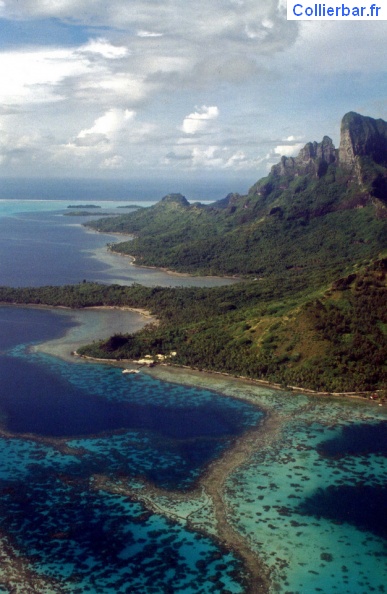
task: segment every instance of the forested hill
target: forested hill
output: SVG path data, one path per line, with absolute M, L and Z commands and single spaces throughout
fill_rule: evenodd
M 318 286 L 351 271 L 355 264 L 380 256 L 387 247 L 387 123 L 351 112 L 342 119 L 340 145 L 337 150 L 329 137 L 325 136 L 321 142 L 308 142 L 296 158 L 282 157 L 280 163 L 272 168 L 270 174 L 252 186 L 247 195 L 231 194 L 224 199 L 207 206 L 198 203 L 190 204 L 181 194 L 170 194 L 152 207 L 130 214 L 89 223 L 94 229 L 134 234 L 134 241 L 115 244 L 112 249 L 135 256 L 138 264 L 165 267 L 172 270 L 194 274 L 232 275 L 262 279 L 287 277 L 312 286 Z
M 136 237 L 133 241 L 112 246 L 116 250 L 136 256 L 136 262 L 190 273 L 232 275 L 246 278 L 240 283 L 214 288 L 160 288 L 109 286 L 85 283 L 72 287 L 49 287 L 37 289 L 0 289 L 0 301 L 11 303 L 30 303 L 72 306 L 109 305 L 147 308 L 158 317 L 159 325 L 149 325 L 134 335 L 117 335 L 83 349 L 83 354 L 111 359 L 137 359 L 149 354 L 157 360 L 160 353 L 170 363 L 271 381 L 286 386 L 295 386 L 322 391 L 378 391 L 379 397 L 387 396 L 387 123 L 350 112 L 342 120 L 340 147 L 336 149 L 327 135 L 321 142 L 308 143 L 296 158 L 283 157 L 266 178 L 259 180 L 244 197 L 235 193 L 207 207 L 199 203 L 190 204 L 181 194 L 169 194 L 154 206 L 115 218 L 102 219 L 89 225 L 99 230 L 130 233 Z
M 266 380 L 286 386 L 296 386 L 313 390 L 337 392 L 378 390 L 379 398 L 387 398 L 387 258 L 375 262 L 351 275 L 338 279 L 323 291 L 313 294 L 289 283 L 247 281 L 226 287 L 206 288 L 174 288 L 109 285 L 101 285 L 86 282 L 73 286 L 10 289 L 0 287 L 0 302 L 58 305 L 73 307 L 100 306 L 125 306 L 146 308 L 159 318 L 159 325 L 150 324 L 136 334 L 120 334 L 78 350 L 86 355 L 110 359 L 138 359 L 148 355 L 156 359 L 160 353 L 171 363 L 205 370 L 226 372 L 233 375 Z

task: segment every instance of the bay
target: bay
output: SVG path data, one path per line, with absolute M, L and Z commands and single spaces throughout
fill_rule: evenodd
M 0 205 L 0 285 L 13 287 L 73 284 L 85 280 L 106 283 L 116 283 L 128 285 L 138 283 L 148 286 L 217 286 L 229 284 L 236 281 L 228 279 L 169 274 L 160 270 L 133 266 L 129 257 L 124 257 L 107 251 L 107 244 L 124 240 L 125 236 L 102 234 L 88 231 L 81 225 L 91 217 L 83 216 L 65 216 L 69 211 L 67 206 L 81 204 L 78 200 L 58 201 L 47 200 L 33 201 L 1 200 Z M 101 207 L 101 212 L 120 214 L 128 211 L 118 207 L 136 204 L 128 202 L 95 201 L 91 203 Z M 144 201 L 145 206 L 153 203 Z

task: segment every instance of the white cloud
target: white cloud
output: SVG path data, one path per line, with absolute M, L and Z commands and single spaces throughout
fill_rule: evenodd
M 204 105 L 200 109 L 200 110 L 192 113 L 186 116 L 184 120 L 181 128 L 184 133 L 189 134 L 193 134 L 204 131 L 207 127 L 210 120 L 216 119 L 219 115 L 219 110 L 217 106 L 210 106 L 208 107 Z
M 128 53 L 128 49 L 124 46 L 118 46 L 112 45 L 109 41 L 104 38 L 98 38 L 96 39 L 90 39 L 88 43 L 80 47 L 79 50 L 80 53 L 88 53 L 101 55 L 103 57 L 109 59 L 116 59 L 125 57 Z
M 45 19 L 56 19 L 69 29 L 78 25 L 80 34 L 103 27 L 103 34 L 91 35 L 88 41 L 70 46 L 19 46 L 18 50 L 0 52 L 0 96 L 1 114 L 16 112 L 14 138 L 26 136 L 31 139 L 30 155 L 38 148 L 46 154 L 44 165 L 53 159 L 63 167 L 67 164 L 77 171 L 93 166 L 118 167 L 118 156 L 133 165 L 134 145 L 143 147 L 140 162 L 160 163 L 163 154 L 174 152 L 175 135 L 180 123 L 181 137 L 198 141 L 188 149 L 189 155 L 184 161 L 198 166 L 224 166 L 229 160 L 229 167 L 240 167 L 248 162 L 248 158 L 232 157 L 236 149 L 223 151 L 222 130 L 215 125 L 219 120 L 217 93 L 221 85 L 241 84 L 259 73 L 259 58 L 284 49 L 295 41 L 298 24 L 288 22 L 274 0 L 258 3 L 254 0 L 214 0 L 210 3 L 199 0 L 194 4 L 173 0 L 166 3 L 150 0 L 81 0 L 11 0 L 4 3 L 4 18 L 24 21 L 32 28 L 34 18 L 43 32 Z M 185 103 L 181 100 L 177 111 L 175 100 L 181 90 L 186 92 Z M 211 133 L 211 146 L 201 144 L 200 139 Z M 139 117 L 125 118 L 126 109 Z M 202 106 L 190 111 L 195 102 Z
M 52 26 L 53 19 L 63 26 L 63 45 L 53 43 L 51 30 L 47 46 L 23 46 L 23 39 L 13 41 L 11 50 L 0 50 L 0 116 L 6 123 L 1 131 L 0 151 L 5 163 L 20 162 L 19 172 L 23 173 L 33 159 L 40 160 L 52 175 L 54 160 L 60 170 L 75 175 L 101 168 L 125 172 L 137 169 L 140 162 L 146 174 L 160 166 L 181 171 L 221 170 L 228 175 L 232 172 L 250 171 L 259 178 L 265 163 L 278 162 L 281 155 L 294 156 L 302 147 L 301 141 L 320 140 L 325 133 L 337 140 L 340 117 L 351 109 L 376 117 L 387 117 L 387 91 L 384 62 L 380 57 L 387 51 L 387 40 L 384 23 L 299 23 L 286 21 L 286 0 L 197 0 L 194 4 L 177 0 L 109 0 L 0 0 L 0 14 L 5 20 L 18 19 L 27 27 L 41 29 L 43 45 L 45 21 Z M 83 40 L 68 46 L 70 37 Z
M 255 17 L 266 18 L 270 15 L 279 15 L 286 16 L 278 0 L 268 0 L 258 3 L 251 0 L 235 1 L 213 0 L 212 6 L 204 0 L 197 0 L 194 6 L 187 4 L 183 4 L 178 0 L 170 0 L 166 3 L 146 0 L 132 0 L 129 6 L 127 0 L 112 0 L 108 3 L 104 0 L 85 0 L 81 3 L 77 0 L 17 0 L 7 0 L 5 10 L 10 18 L 35 18 L 48 17 L 67 18 L 95 24 L 118 24 L 124 25 L 135 22 L 147 23 L 152 22 L 166 23 L 169 18 L 174 26 L 178 21 L 183 28 L 183 22 L 192 14 L 196 14 L 197 19 L 185 24 L 193 31 L 208 20 L 207 16 L 217 14 L 222 26 L 233 27 L 231 20 L 241 21 Z M 210 28 L 219 27 L 216 21 L 208 24 Z M 142 27 L 145 31 L 152 31 L 154 28 Z
M 141 30 L 137 32 L 137 36 L 139 37 L 146 38 L 154 38 L 161 37 L 164 35 L 161 33 L 153 32 L 142 30 Z
M 139 154 L 144 151 L 147 155 L 148 148 L 154 141 L 154 136 L 157 132 L 153 124 L 145 122 L 136 122 L 136 112 L 129 109 L 111 108 L 102 115 L 96 118 L 91 126 L 83 129 L 67 143 L 58 144 L 51 150 L 51 158 L 67 167 L 74 166 L 86 169 L 121 170 L 129 160 L 130 165 L 138 164 L 144 158 Z
M 297 22 L 287 22 L 285 12 L 277 0 L 266 0 L 262 2 L 247 0 L 240 2 L 220 0 L 198 0 L 194 3 L 181 2 L 181 0 L 170 0 L 166 2 L 143 0 L 109 0 L 81 0 L 32 0 L 18 0 L 18 2 L 9 1 L 4 9 L 7 18 L 26 19 L 58 18 L 93 26 L 106 26 L 134 31 L 143 39 L 163 36 L 170 48 L 178 39 L 180 52 L 187 49 L 194 58 L 193 48 L 201 50 L 204 42 L 207 55 L 218 54 L 220 46 L 224 54 L 239 52 L 243 46 L 256 54 L 282 50 L 294 41 L 298 27 Z
M 91 135 L 92 136 L 103 136 L 109 139 L 114 139 L 118 133 L 127 128 L 127 124 L 133 120 L 136 114 L 133 110 L 112 108 L 102 116 L 96 119 L 92 127 L 91 128 L 82 130 L 77 137 L 79 139 L 84 139 Z
M 278 145 L 274 148 L 273 152 L 277 155 L 281 156 L 292 157 L 296 156 L 303 147 L 305 145 L 302 143 L 296 143 L 298 144 L 288 145 Z
M 299 36 L 296 42 L 289 52 L 287 63 L 295 64 L 300 75 L 303 70 L 314 73 L 317 65 L 320 76 L 333 73 L 366 72 L 374 72 L 385 68 L 381 63 L 381 56 L 387 52 L 387 39 L 385 25 L 385 21 L 362 21 L 358 22 L 332 21 L 302 21 L 300 25 Z
M 302 137 L 300 136 L 289 135 L 285 140 L 287 142 L 293 142 L 297 141 L 302 140 Z
M 79 56 L 75 56 L 73 50 L 61 49 L 38 49 L 29 51 L 9 51 L 0 53 L 0 78 L 2 82 L 0 90 L 0 102 L 4 105 L 22 105 L 26 103 L 43 103 L 57 101 L 62 98 L 59 85 L 65 78 L 82 76 L 88 72 L 89 65 L 85 59 Z
M 224 161 L 220 153 L 220 147 L 216 146 L 210 146 L 206 148 L 198 147 L 194 147 L 192 151 L 192 168 L 221 168 L 224 162 Z
M 0 78 L 2 82 L 0 90 L 0 102 L 3 106 L 10 105 L 22 107 L 26 104 L 37 104 L 55 102 L 74 97 L 79 92 L 78 96 L 82 98 L 82 89 L 87 88 L 88 81 L 93 81 L 93 85 L 98 85 L 102 88 L 116 90 L 122 86 L 128 91 L 130 84 L 134 85 L 134 81 L 126 77 L 124 81 L 105 65 L 105 60 L 120 58 L 127 55 L 127 49 L 122 46 L 115 46 L 102 39 L 89 40 L 89 43 L 78 48 L 29 48 L 24 50 L 0 52 Z M 143 96 L 141 85 L 132 93 L 136 100 Z
M 221 170 L 231 172 L 247 172 L 255 171 L 271 156 L 257 157 L 255 153 L 252 154 L 242 150 L 233 151 L 230 147 L 218 145 L 202 146 L 197 144 L 190 147 L 179 144 L 165 156 L 163 163 L 168 166 L 171 166 L 188 171 L 197 170 Z

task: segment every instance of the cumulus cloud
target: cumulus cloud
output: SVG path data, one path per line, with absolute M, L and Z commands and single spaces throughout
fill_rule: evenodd
M 110 59 L 116 59 L 121 58 L 127 55 L 128 51 L 127 47 L 123 46 L 117 46 L 110 43 L 107 39 L 103 38 L 98 38 L 96 39 L 90 39 L 88 43 L 80 47 L 79 52 L 84 53 L 97 54 L 105 58 Z
M 221 84 L 241 84 L 262 72 L 262 63 L 274 52 L 280 52 L 295 42 L 298 28 L 297 22 L 287 23 L 284 9 L 274 0 L 214 0 L 210 3 L 199 0 L 194 4 L 173 0 L 163 3 L 158 0 L 86 0 L 0 0 L 0 13 L 7 20 L 19 20 L 32 25 L 35 19 L 43 32 L 45 19 L 54 19 L 71 29 L 78 27 L 83 39 L 91 32 L 88 40 L 72 46 L 57 44 L 23 47 L 23 40 L 10 51 L 0 51 L 0 101 L 2 112 L 31 113 L 31 117 L 20 119 L 16 126 L 29 128 L 39 122 L 38 138 L 46 138 L 45 151 L 61 163 L 77 155 L 80 163 L 93 165 L 92 159 L 105 159 L 105 168 L 116 168 L 122 155 L 126 162 L 134 142 L 148 147 L 148 158 L 159 163 L 165 153 L 173 154 L 176 129 L 186 138 L 198 139 L 206 134 L 212 134 L 211 148 L 198 142 L 189 149 L 189 155 L 184 162 L 224 165 L 236 151 L 223 154 L 223 142 L 214 124 L 220 117 L 215 98 L 209 99 L 208 91 L 218 89 Z M 190 92 L 189 102 L 201 106 L 189 113 L 189 105 L 176 112 L 174 108 L 174 94 L 181 90 Z M 125 119 L 126 110 L 140 114 L 139 118 Z M 235 157 L 228 166 L 240 167 L 243 159 Z M 155 130 L 162 127 L 164 132 L 157 134 Z
M 387 115 L 383 86 L 385 68 L 380 58 L 387 46 L 384 23 L 300 23 L 286 21 L 286 0 L 197 0 L 194 4 L 177 0 L 109 0 L 0 0 L 0 14 L 5 21 L 19 19 L 44 31 L 44 23 L 56 19 L 69 35 L 55 45 L 51 36 L 49 45 L 25 46 L 22 39 L 0 51 L 0 116 L 8 119 L 7 130 L 2 133 L 3 159 L 25 157 L 24 164 L 44 153 L 43 164 L 53 159 L 63 168 L 79 173 L 83 167 L 119 170 L 142 163 L 150 168 L 159 166 L 183 170 L 222 169 L 225 174 L 234 171 L 257 171 L 257 178 L 266 163 L 278 162 L 280 156 L 296 156 L 303 142 L 334 132 L 341 116 L 350 109 L 362 111 L 358 103 L 380 102 L 378 109 L 367 113 L 380 117 Z M 345 75 L 361 69 L 363 78 L 345 82 Z M 377 74 L 372 81 L 364 78 L 373 72 Z M 83 40 L 69 44 L 69 38 Z
M 228 31 L 238 29 L 241 24 L 263 22 L 280 18 L 286 18 L 285 8 L 282 3 L 277 0 L 268 0 L 258 3 L 253 0 L 243 0 L 242 2 L 215 0 L 210 4 L 202 0 L 198 0 L 193 4 L 187 3 L 183 4 L 178 0 L 171 0 L 166 3 L 162 3 L 157 0 L 132 0 L 130 4 L 125 0 L 112 0 L 108 3 L 104 0 L 85 0 L 81 3 L 77 0 L 20 0 L 16 2 L 9 0 L 5 3 L 4 10 L 9 18 L 42 18 L 46 17 L 67 18 L 73 21 L 79 20 L 95 25 L 126 26 L 134 23 L 143 24 L 136 29 L 148 31 L 160 31 L 161 27 L 170 31 L 176 30 L 176 25 L 180 25 L 178 29 L 191 30 L 194 34 L 201 30 L 205 35 L 207 31 Z M 150 23 L 158 23 L 159 27 L 148 27 Z
M 35 104 L 59 101 L 71 97 L 91 79 L 97 84 L 114 87 L 117 83 L 113 71 L 106 66 L 105 59 L 110 60 L 120 58 L 126 55 L 128 50 L 124 47 L 115 46 L 102 39 L 88 41 L 86 45 L 70 48 L 55 48 L 50 47 L 28 48 L 24 50 L 6 51 L 0 52 L 0 77 L 2 81 L 0 92 L 0 101 L 3 106 L 9 105 L 20 106 L 31 103 Z M 94 58 L 98 56 L 102 62 Z M 137 90 L 136 97 L 140 94 Z
M 50 158 L 67 167 L 72 166 L 80 166 L 85 169 L 122 170 L 128 161 L 131 166 L 144 162 L 144 154 L 150 159 L 150 146 L 155 143 L 157 131 L 152 123 L 137 121 L 135 111 L 129 109 L 111 108 L 95 119 L 91 126 L 83 129 L 68 142 L 59 144 L 52 149 Z
M 233 150 L 231 147 L 223 145 L 212 145 L 206 146 L 197 144 L 189 147 L 180 145 L 175 147 L 173 151 L 169 152 L 165 157 L 164 164 L 189 171 L 202 170 L 221 170 L 229 172 L 250 172 L 255 170 L 263 164 L 269 156 L 262 157 L 258 157 L 255 152 L 249 153 L 242 150 Z
M 185 118 L 182 125 L 182 131 L 187 134 L 195 134 L 203 131 L 207 128 L 209 121 L 216 119 L 219 115 L 219 110 L 217 106 L 202 106 L 199 110 L 188 115 Z
M 112 108 L 103 115 L 96 119 L 92 127 L 88 129 L 81 130 L 77 137 L 79 139 L 85 139 L 89 137 L 100 137 L 105 138 L 108 140 L 112 140 L 122 131 L 127 128 L 127 124 L 134 119 L 136 114 L 133 110 Z
M 195 63 L 205 44 L 207 57 L 219 54 L 219 47 L 223 55 L 246 55 L 247 60 L 254 56 L 284 49 L 294 42 L 298 28 L 298 22 L 287 22 L 285 9 L 275 0 L 267 0 L 260 2 L 253 0 L 246 0 L 242 2 L 214 0 L 210 3 L 204 0 L 198 0 L 194 3 L 183 3 L 179 0 L 172 0 L 164 3 L 157 0 L 133 0 L 129 3 L 125 0 L 83 0 L 81 4 L 76 0 L 18 0 L 18 2 L 8 2 L 4 10 L 8 18 L 28 19 L 57 18 L 94 26 L 108 26 L 121 30 L 136 31 L 138 39 L 152 43 L 163 39 L 165 48 L 169 56 L 186 53 Z
M 0 53 L 0 77 L 2 81 L 0 92 L 0 100 L 3 105 L 17 105 L 27 103 L 43 103 L 61 100 L 61 95 L 58 86 L 66 77 L 80 76 L 86 73 L 88 69 L 87 63 L 81 58 L 75 56 L 71 50 L 63 49 L 37 49 L 29 51 L 9 51 Z
M 294 144 L 282 145 L 278 145 L 274 148 L 273 152 L 277 155 L 280 156 L 292 157 L 296 156 L 303 147 L 305 145 L 302 143 L 298 143 Z

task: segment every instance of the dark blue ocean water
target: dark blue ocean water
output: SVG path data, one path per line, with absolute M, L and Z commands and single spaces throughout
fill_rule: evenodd
M 158 270 L 131 266 L 129 258 L 107 253 L 106 245 L 120 240 L 119 236 L 87 232 L 83 225 L 91 217 L 79 216 L 63 216 L 69 213 L 68 205 L 81 204 L 76 200 L 58 201 L 0 200 L 0 286 L 28 286 L 59 285 L 77 283 L 85 280 L 107 283 L 131 284 L 136 282 L 149 286 L 215 286 L 227 284 L 234 281 L 224 279 L 174 276 Z M 134 204 L 129 202 L 93 201 L 87 202 L 101 207 L 94 212 L 120 214 L 125 214 L 131 210 L 119 206 Z M 151 201 L 141 204 L 150 205 Z
M 77 224 L 78 220 L 72 217 L 64 217 L 54 213 L 22 213 L 0 218 L 0 284 L 10 286 L 38 286 L 51 284 L 55 285 L 81 282 L 85 277 L 89 280 L 99 279 L 107 282 L 108 276 L 103 273 L 108 267 L 97 259 L 92 257 L 93 251 L 109 241 L 109 236 L 102 237 L 96 234 L 87 233 Z
M 228 399 L 209 391 L 165 383 L 144 374 L 130 376 L 122 374 L 122 369 L 98 364 L 72 363 L 30 350 L 29 345 L 62 333 L 69 325 L 68 319 L 50 311 L 22 308 L 0 307 L 0 375 L 1 379 L 0 412 L 4 429 L 14 434 L 32 434 L 49 438 L 99 437 L 106 433 L 119 434 L 112 440 L 121 441 L 124 434 L 127 442 L 131 439 L 136 449 L 137 436 L 146 437 L 153 465 L 142 456 L 136 464 L 135 475 L 141 474 L 164 487 L 179 488 L 189 485 L 205 465 L 247 427 L 254 425 L 263 414 L 245 403 Z M 120 470 L 130 473 L 135 456 L 135 451 Z M 171 462 L 166 466 L 157 462 L 163 455 Z
M 259 421 L 263 414 L 246 403 L 224 398 L 214 392 L 162 382 L 146 375 L 123 375 L 121 369 L 95 364 L 71 363 L 31 350 L 32 344 L 59 335 L 69 327 L 68 318 L 51 311 L 23 308 L 1 307 L 0 312 L 0 415 L 2 427 L 11 437 L 0 440 L 0 523 L 20 553 L 33 560 L 32 567 L 47 577 L 57 579 L 66 592 L 209 592 L 242 592 L 239 561 L 208 538 L 190 531 L 162 517 L 148 512 L 139 504 L 118 496 L 89 489 L 93 474 L 101 474 L 115 481 L 145 480 L 165 489 L 185 490 L 194 484 L 208 463 L 220 454 L 243 431 Z M 62 452 L 64 444 L 74 449 L 74 455 Z

